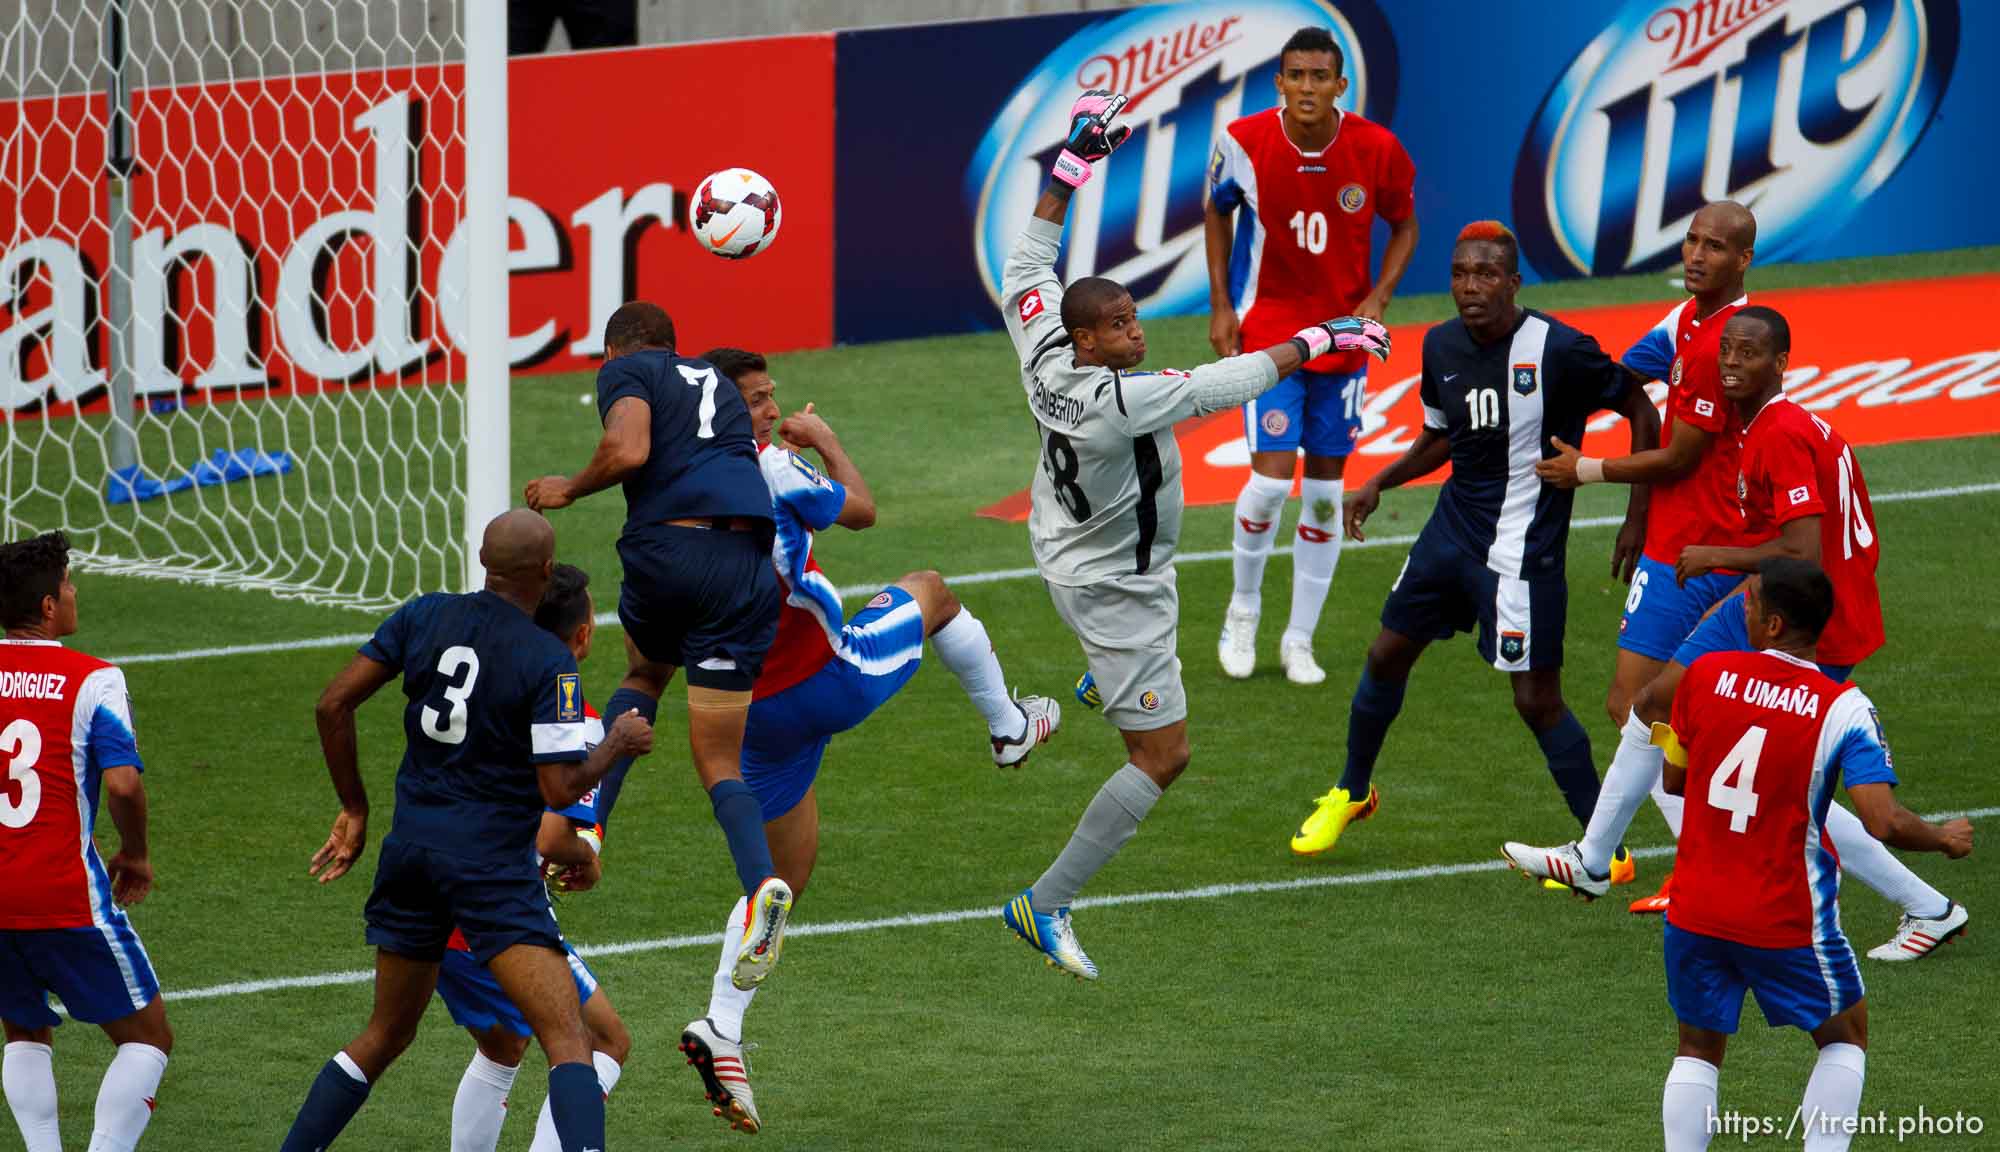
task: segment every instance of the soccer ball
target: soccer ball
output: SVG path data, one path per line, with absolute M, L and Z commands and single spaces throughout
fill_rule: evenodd
M 782 215 L 778 195 L 772 185 L 758 173 L 744 168 L 729 168 L 710 175 L 699 184 L 689 204 L 689 224 L 695 239 L 709 252 L 728 259 L 743 259 L 768 248 L 778 233 Z

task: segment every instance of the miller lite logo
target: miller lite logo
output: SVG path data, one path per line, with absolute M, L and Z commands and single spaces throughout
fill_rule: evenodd
M 1229 120 L 1275 107 L 1280 46 L 1302 25 L 1327 28 L 1341 51 L 1350 85 L 1337 106 L 1387 124 L 1394 111 L 1397 55 L 1376 0 L 1340 0 L 1338 6 L 1306 0 L 1196 0 L 1188 3 L 1137 8 L 1080 30 L 1039 62 L 1034 61 L 985 133 L 965 177 L 979 271 L 996 306 L 1004 306 L 999 284 L 1006 256 L 1048 180 L 1049 169 L 1065 142 L 1072 102 L 1087 89 L 1111 89 L 1130 97 L 1120 118 L 1133 132 L 1116 153 L 1094 164 L 1096 177 L 1073 196 L 1064 254 L 1055 270 L 1064 283 L 1089 274 L 1114 278 L 1127 286 L 1145 315 L 1206 312 L 1209 296 L 1203 239 L 1204 199 L 1211 172 L 1221 163 L 1214 144 Z
M 1693 211 L 1713 198 L 1739 199 L 1757 213 L 1759 261 L 1804 257 L 1889 179 L 1921 139 L 1942 99 L 1958 50 L 1959 0 L 1631 0 L 1550 87 L 1523 143 L 1515 171 L 1514 208 L 1524 251 L 1538 270 L 1550 277 L 1620 274 L 1672 266 Z

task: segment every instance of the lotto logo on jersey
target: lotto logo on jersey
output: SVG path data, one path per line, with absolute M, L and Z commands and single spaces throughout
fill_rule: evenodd
M 1799 257 L 1834 230 L 1896 173 L 1933 120 L 1953 72 L 1959 37 L 1961 0 L 1629 0 L 1549 88 L 1522 144 L 1513 184 L 1523 252 L 1548 277 L 1615 275 L 1673 266 L 1691 213 L 1709 199 L 1755 197 L 1759 261 Z
M 1360 212 L 1366 204 L 1367 198 L 1365 189 L 1359 184 L 1351 183 L 1344 186 L 1340 191 L 1338 200 L 1343 211 L 1352 214 Z
M 1044 305 L 1039 290 L 1031 290 L 1020 300 L 1018 309 L 1021 322 L 1025 324 L 1043 311 Z
M 1190 0 L 1184 3 L 1137 7 L 1080 29 L 1038 62 L 1033 60 L 976 147 L 963 184 L 978 269 L 996 308 L 1006 307 L 1000 288 L 1005 257 L 1031 214 L 1068 132 L 1070 106 L 1087 89 L 1110 89 L 1131 96 L 1120 118 L 1133 132 L 1116 153 L 1094 164 L 1096 178 L 1077 192 L 1071 218 L 1095 220 L 1095 228 L 1069 230 L 1063 266 L 1066 279 L 1087 275 L 1109 276 L 1128 286 L 1144 314 L 1206 312 L 1208 287 L 1202 239 L 1205 195 L 1220 166 L 1216 143 L 1228 121 L 1275 107 L 1279 48 L 1302 25 L 1327 30 L 1340 50 L 1349 86 L 1336 105 L 1384 124 L 1392 123 L 1397 83 L 1397 51 L 1379 0 Z M 1341 205 L 1350 213 L 1363 210 L 1365 196 L 1350 204 L 1344 192 Z
M 1714 415 L 1715 409 L 1713 402 L 1707 399 L 1696 399 L 1693 406 L 1694 411 L 1700 416 L 1709 417 Z
M 1795 506 L 1806 502 L 1810 499 L 1811 493 L 1808 486 L 1798 486 L 1789 490 L 1788 495 L 1790 504 Z
M 1531 363 L 1513 365 L 1513 388 L 1516 393 L 1525 396 L 1532 394 L 1538 386 L 1538 365 Z
M 558 674 L 557 681 L 558 702 L 557 721 L 563 723 L 571 723 L 581 721 L 583 717 L 580 689 L 580 676 L 575 673 Z

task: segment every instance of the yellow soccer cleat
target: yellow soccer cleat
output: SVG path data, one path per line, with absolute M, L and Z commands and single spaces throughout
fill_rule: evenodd
M 1636 880 L 1636 864 L 1628 849 L 1621 846 L 1611 862 L 1610 875 L 1610 882 L 1613 886 L 1633 884 Z M 1556 891 L 1566 891 L 1570 886 L 1553 879 L 1543 879 L 1542 884 L 1545 889 Z
M 1366 798 L 1360 802 L 1352 801 L 1346 789 L 1336 786 L 1317 799 L 1315 812 L 1309 815 L 1290 842 L 1291 850 L 1298 855 L 1316 855 L 1332 849 L 1345 829 L 1351 824 L 1365 820 L 1374 814 L 1380 804 L 1377 790 L 1371 787 Z

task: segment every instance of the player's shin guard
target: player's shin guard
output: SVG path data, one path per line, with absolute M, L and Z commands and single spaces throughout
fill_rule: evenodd
M 1951 902 L 1939 891 L 1920 878 L 1886 846 L 1869 833 L 1858 817 L 1836 802 L 1828 807 L 1826 829 L 1834 844 L 1842 872 L 1859 880 L 1886 898 L 1901 906 L 1907 915 L 1922 918 L 1938 918 L 1950 913 Z
M 1234 567 L 1234 584 L 1231 609 L 1254 614 L 1260 611 L 1261 588 L 1265 567 L 1275 543 L 1276 528 L 1291 487 L 1290 479 L 1277 479 L 1252 472 L 1237 499 L 1232 544 Z
M 368 1098 L 370 1086 L 357 1065 L 343 1051 L 322 1066 L 279 1152 L 320 1152 L 330 1145 Z
M 749 786 L 740 779 L 724 779 L 716 783 L 709 792 L 715 819 L 723 831 L 746 895 L 752 895 L 763 881 L 775 873 L 765 835 L 761 809 Z
M 1347 743 L 1347 761 L 1339 783 L 1353 797 L 1366 797 L 1375 763 L 1387 733 L 1400 711 L 1404 697 L 1406 681 L 1376 681 L 1364 666 L 1351 706 Z
M 1699 1059 L 1684 1056 L 1676 1058 L 1667 1078 L 1663 1095 L 1662 1114 L 1666 1152 L 1703 1152 L 1709 1146 L 1718 1099 L 1719 1071 L 1716 1066 Z
M 1864 1087 L 1866 1062 L 1864 1049 L 1851 1044 L 1835 1043 L 1822 1047 L 1805 1092 L 1801 1111 L 1805 1152 L 1844 1152 L 1849 1148 Z
M 1670 794 L 1665 791 L 1662 783 L 1656 782 L 1651 790 L 1652 797 L 1671 833 L 1677 840 L 1680 835 L 1685 804 L 1684 797 Z
M 656 723 L 658 700 L 634 689 L 621 687 L 607 700 L 603 721 L 606 728 L 627 711 L 636 709 L 650 724 Z M 599 785 L 596 807 L 599 824 L 608 828 L 611 815 L 630 769 L 634 761 L 634 757 L 621 757 L 615 761 Z
M 549 1089 L 547 1101 L 561 1152 L 601 1152 L 605 1143 L 605 1094 L 594 1066 L 577 1061 L 553 1066 L 549 1071 Z
M 1586 823 L 1586 832 L 1578 846 L 1585 868 L 1596 876 L 1608 874 L 1611 860 L 1647 794 L 1659 784 L 1663 768 L 1663 752 L 1651 742 L 1651 728 L 1634 713 L 1630 713 L 1621 731 L 1620 743 L 1600 785 L 1597 801 Z
M 1129 841 L 1161 795 L 1162 789 L 1142 771 L 1128 762 L 1108 779 L 1087 807 L 1069 842 L 1031 889 L 1030 904 L 1035 912 L 1053 913 L 1070 905 L 1083 886 Z
M 930 636 L 930 642 L 940 661 L 952 672 L 984 719 L 991 735 L 1009 740 L 1018 739 L 1026 728 L 1026 718 L 1009 695 L 1004 674 L 986 629 L 970 609 L 962 608 L 959 613 Z
M 1536 739 L 1545 756 L 1549 771 L 1561 791 L 1570 810 L 1581 826 L 1588 826 L 1597 803 L 1600 789 L 1587 732 L 1571 711 L 1565 708 L 1557 724 L 1545 731 L 1536 733 Z
M 737 960 L 738 943 L 748 910 L 747 900 L 738 899 L 725 922 L 719 963 L 712 980 L 711 998 L 706 1016 L 725 1038 L 740 1042 L 743 1037 L 743 1018 L 757 990 L 735 988 L 733 977 Z
M 53 1073 L 51 1048 L 44 1044 L 21 1041 L 7 1043 L 0 1067 L 0 1079 L 9 1108 L 23 1137 L 27 1152 L 63 1152 L 59 1137 L 57 1086 Z
M 151 1045 L 140 1043 L 118 1044 L 113 1060 L 105 1072 L 95 1106 L 95 1125 L 88 1152 L 132 1152 L 151 1119 L 159 1084 L 168 1063 L 167 1053 Z
M 451 1152 L 494 1152 L 507 1114 L 507 1099 L 519 1067 L 501 1065 L 476 1050 L 461 1079 L 452 1108 Z
M 1340 554 L 1343 480 L 1302 480 L 1302 504 L 1297 526 L 1293 557 L 1294 574 L 1290 617 L 1283 639 L 1309 643 L 1317 627 Z
M 553 1093 L 545 1099 L 538 1117 L 535 1133 L 529 1152 L 565 1152 L 555 1123 L 552 1104 Z M 608 1104 L 608 1098 L 622 1074 L 622 1066 L 604 1052 L 593 1052 L 593 1063 L 602 1097 Z

